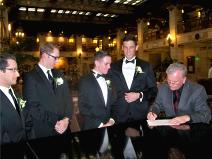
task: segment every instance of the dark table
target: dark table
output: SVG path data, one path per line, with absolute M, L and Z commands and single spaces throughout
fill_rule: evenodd
M 124 159 L 123 152 L 130 135 L 137 158 L 146 159 L 193 159 L 197 158 L 199 159 L 212 158 L 211 148 L 212 140 L 212 125 L 202 124 L 192 124 L 177 126 L 178 127 L 164 126 L 154 127 L 150 128 L 145 121 L 139 121 L 135 122 L 116 125 L 107 128 L 109 137 L 110 145 L 107 154 L 111 158 Z M 14 144 L 1 145 L 1 158 L 9 159 L 10 158 L 40 159 L 45 158 L 53 159 L 66 158 L 95 158 L 101 144 L 104 129 L 94 129 L 92 130 L 84 131 L 68 134 L 67 135 L 53 136 L 45 138 L 36 139 L 25 142 Z

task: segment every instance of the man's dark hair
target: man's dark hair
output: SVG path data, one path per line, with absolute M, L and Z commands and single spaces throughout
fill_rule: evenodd
M 105 57 L 106 56 L 111 56 L 105 51 L 99 51 L 97 52 L 96 52 L 93 59 L 94 61 L 99 60 Z
M 123 39 L 122 41 L 124 42 L 127 41 L 134 41 L 137 46 L 137 40 L 135 36 L 136 35 L 130 34 L 126 34 Z
M 1 53 L 0 56 L 0 69 L 1 71 L 5 71 L 5 70 L 8 65 L 8 60 L 10 59 L 16 61 L 16 59 L 14 55 L 7 53 Z

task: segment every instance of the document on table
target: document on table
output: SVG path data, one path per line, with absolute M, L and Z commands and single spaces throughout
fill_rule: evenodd
M 151 126 L 162 126 L 171 125 L 175 125 L 170 123 L 170 121 L 169 123 L 170 119 L 162 119 L 158 120 L 147 120 L 148 125 Z

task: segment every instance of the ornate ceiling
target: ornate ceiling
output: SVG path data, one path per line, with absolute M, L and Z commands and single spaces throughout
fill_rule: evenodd
M 6 0 L 6 5 L 9 9 L 9 21 L 12 23 L 14 28 L 22 27 L 26 34 L 31 35 L 36 35 L 37 33 L 48 32 L 50 29 L 53 33 L 55 32 L 57 34 L 63 31 L 66 35 L 75 34 L 84 34 L 89 36 L 93 36 L 107 34 L 111 32 L 117 28 L 123 27 L 134 28 L 136 27 L 136 19 L 145 17 L 146 18 L 150 18 L 160 20 L 168 19 L 168 11 L 166 8 L 168 4 L 175 3 L 184 4 L 185 0 Z M 190 2 L 198 2 L 196 1 L 186 0 L 186 3 L 194 5 Z M 201 0 L 202 3 L 206 0 Z

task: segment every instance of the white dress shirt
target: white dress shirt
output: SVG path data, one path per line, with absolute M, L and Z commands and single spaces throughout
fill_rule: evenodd
M 107 103 L 108 92 L 108 89 L 105 78 L 101 77 L 96 78 L 98 76 L 96 75 L 100 73 L 96 72 L 98 71 L 92 70 L 94 73 L 94 75 L 101 89 L 104 99 L 105 103 L 105 107 Z M 109 141 L 107 129 L 106 127 L 104 131 L 104 136 L 102 144 L 99 150 L 100 153 L 103 153 L 108 149 Z M 104 124 L 102 122 L 99 127 L 100 127 Z
M 105 78 L 101 77 L 99 77 L 97 78 L 96 79 L 101 89 L 103 96 L 105 104 L 106 107 L 108 94 L 108 89 Z M 96 77 L 97 75 L 98 74 L 99 74 L 97 71 L 93 70 L 94 74 L 95 72 L 94 76 Z
M 129 90 L 131 87 L 131 86 L 134 76 L 136 64 L 136 59 L 134 63 L 128 62 L 130 63 L 126 63 L 126 56 L 124 60 L 123 59 L 122 67 L 122 71 L 127 84 Z M 130 60 L 130 61 L 136 58 L 134 56 L 134 58 Z
M 1 91 L 4 93 L 12 104 L 15 109 L 16 109 L 15 104 L 12 97 L 9 93 L 9 89 L 11 89 L 13 94 L 16 99 L 17 101 L 17 99 L 12 88 L 13 87 L 8 88 L 3 86 L 0 86 Z
M 49 70 L 51 76 L 53 77 L 51 70 L 52 69 L 48 69 L 39 63 L 40 64 L 38 64 L 41 69 L 44 73 L 47 79 L 49 80 L 48 77 L 47 71 Z

